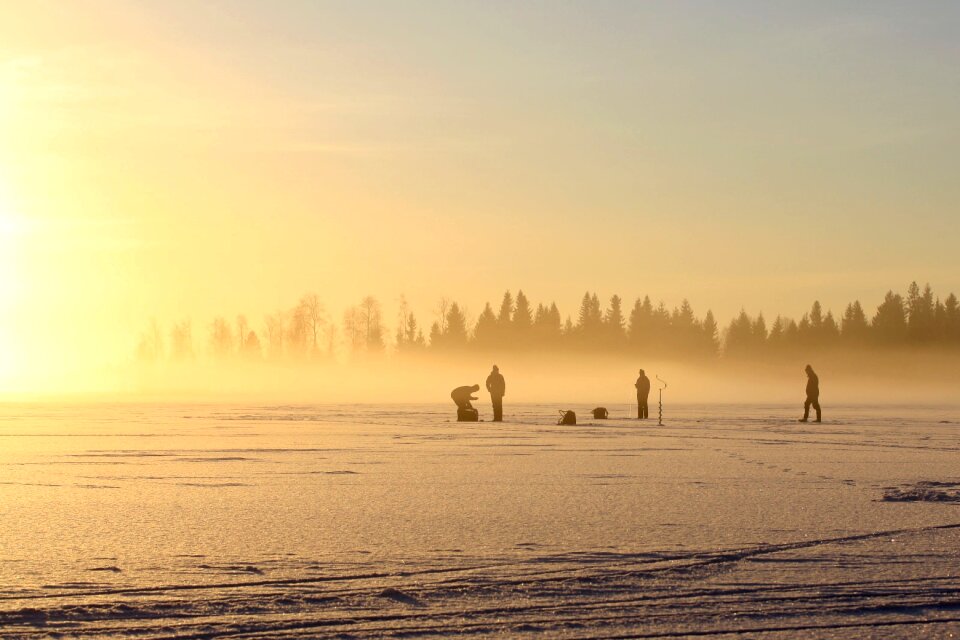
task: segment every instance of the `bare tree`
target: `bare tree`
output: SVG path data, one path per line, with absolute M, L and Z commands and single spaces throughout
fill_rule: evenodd
M 409 306 L 404 295 L 401 294 L 399 300 L 398 317 L 397 315 L 398 322 L 396 335 L 395 339 L 396 347 L 398 351 L 403 349 L 410 329 L 409 323 L 412 316 L 409 310 Z
M 137 350 L 138 359 L 144 362 L 154 362 L 160 359 L 163 354 L 163 340 L 161 331 L 157 321 L 154 317 L 151 321 L 149 326 L 141 335 Z
M 365 328 L 360 308 L 351 305 L 344 313 L 343 325 L 344 333 L 344 340 L 350 350 L 354 352 L 358 352 L 362 351 L 365 341 Z
M 236 321 L 238 341 L 239 343 L 239 350 L 244 352 L 246 337 L 249 331 L 249 324 L 245 315 L 237 315 Z
M 441 334 L 447 333 L 447 318 L 450 306 L 450 300 L 445 296 L 440 298 L 435 309 L 435 313 L 437 317 L 436 323 Z
M 364 335 L 364 341 L 367 351 L 380 351 L 384 350 L 383 327 L 381 316 L 381 310 L 379 302 L 373 296 L 367 296 L 361 302 L 359 307 L 360 319 L 362 323 Z
M 171 331 L 171 349 L 170 358 L 176 361 L 184 361 L 194 358 L 192 334 L 192 328 L 190 320 L 185 320 L 174 325 Z
M 276 359 L 282 357 L 283 352 L 284 330 L 284 322 L 283 313 L 278 311 L 277 313 L 266 316 L 265 320 L 266 328 L 266 333 L 270 357 Z
M 319 355 L 319 341 L 322 329 L 326 322 L 324 308 L 316 294 L 308 294 L 303 297 L 300 304 L 304 307 L 304 311 L 307 325 L 308 335 L 311 342 L 311 352 L 314 356 Z
M 325 329 L 325 335 L 327 342 L 327 357 L 331 360 L 333 360 L 335 353 L 335 349 L 337 334 L 337 325 L 333 322 L 328 322 Z
M 211 325 L 210 340 L 211 351 L 215 357 L 222 358 L 229 356 L 233 349 L 234 339 L 230 326 L 226 320 L 222 317 L 216 317 Z
M 307 306 L 302 301 L 294 307 L 290 313 L 286 328 L 286 333 L 287 343 L 291 352 L 296 355 L 302 357 L 308 354 L 310 346 L 310 331 Z

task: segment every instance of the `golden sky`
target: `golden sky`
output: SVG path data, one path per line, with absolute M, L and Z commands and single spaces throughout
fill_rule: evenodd
M 441 294 L 462 301 L 474 315 L 508 289 L 522 288 L 535 300 L 555 301 L 571 315 L 584 289 L 631 298 L 645 294 L 674 306 L 687 296 L 699 315 L 711 307 L 723 323 L 740 308 L 798 316 L 817 297 L 836 312 L 856 297 L 872 310 L 887 289 L 927 280 L 941 293 L 960 289 L 955 245 L 960 227 L 957 150 L 960 135 L 960 6 L 934 2 L 853 4 L 741 2 L 474 3 L 35 0 L 0 4 L 0 386 L 21 389 L 65 383 L 85 368 L 128 359 L 139 333 L 151 316 L 167 323 L 191 316 L 199 328 L 217 314 L 247 313 L 253 321 L 316 290 L 334 317 L 369 292 L 383 300 L 389 320 L 401 292 L 426 321 Z

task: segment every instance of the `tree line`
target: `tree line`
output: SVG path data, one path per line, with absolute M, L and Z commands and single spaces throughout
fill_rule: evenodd
M 873 313 L 868 314 L 859 301 L 850 302 L 838 318 L 816 301 L 799 320 L 778 316 L 769 322 L 762 313 L 752 316 L 743 310 L 722 330 L 710 310 L 699 318 L 687 300 L 670 310 L 661 302 L 654 305 L 648 296 L 636 299 L 628 309 L 618 294 L 603 303 L 596 293 L 584 293 L 576 317 L 563 317 L 555 302 L 533 304 L 523 291 L 505 292 L 496 311 L 489 301 L 474 320 L 458 302 L 442 297 L 426 332 L 402 295 L 390 349 L 380 301 L 369 295 L 345 311 L 339 324 L 327 313 L 317 294 L 305 294 L 294 307 L 265 316 L 261 326 L 255 329 L 243 314 L 231 321 L 223 317 L 213 318 L 197 346 L 189 319 L 175 324 L 166 334 L 155 320 L 141 335 L 137 350 L 139 360 L 151 362 L 166 359 L 185 362 L 205 353 L 217 359 L 331 361 L 341 349 L 356 357 L 375 357 L 391 350 L 399 356 L 464 351 L 561 351 L 636 354 L 643 357 L 702 358 L 758 356 L 796 349 L 960 346 L 960 306 L 954 293 L 941 300 L 928 285 L 921 289 L 914 281 L 903 295 L 889 291 Z

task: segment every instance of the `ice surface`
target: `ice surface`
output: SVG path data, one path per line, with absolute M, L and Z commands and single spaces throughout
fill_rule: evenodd
M 0 637 L 397 637 L 545 635 L 553 638 L 731 636 L 750 632 L 751 637 L 943 637 L 960 631 L 960 506 L 951 500 L 960 488 L 960 411 L 955 407 L 826 407 L 828 422 L 798 424 L 796 406 L 671 406 L 665 426 L 627 419 L 629 408 L 610 406 L 611 420 L 582 419 L 576 427 L 557 426 L 555 405 L 508 406 L 506 423 L 457 423 L 449 406 L 4 405 L 0 412 Z M 568 407 L 589 417 L 587 405 Z

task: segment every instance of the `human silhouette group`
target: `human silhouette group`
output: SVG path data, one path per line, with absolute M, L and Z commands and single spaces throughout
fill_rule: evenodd
M 470 402 L 479 399 L 472 394 L 479 392 L 481 385 L 475 385 L 457 387 L 451 393 L 451 397 L 457 407 L 459 421 L 479 421 L 479 412 Z M 506 389 L 505 380 L 497 365 L 493 365 L 492 369 L 486 380 L 486 389 L 490 395 L 494 414 L 493 422 L 503 422 L 503 399 Z M 819 423 L 822 419 L 821 407 L 819 403 L 819 378 L 809 363 L 805 368 L 807 379 L 803 416 L 799 421 L 808 423 L 811 406 L 816 413 L 815 422 Z M 635 383 L 637 403 L 637 419 L 644 420 L 649 417 L 648 399 L 651 387 L 651 383 L 644 370 L 640 368 L 638 377 Z
M 478 412 L 473 406 L 471 401 L 479 399 L 472 394 L 479 392 L 480 387 L 477 383 L 473 385 L 457 387 L 451 393 L 451 397 L 457 407 L 458 413 L 458 421 L 478 421 Z M 486 380 L 486 389 L 490 394 L 494 413 L 493 422 L 503 422 L 503 407 L 502 402 L 506 389 L 505 380 L 497 365 L 493 365 L 492 369 Z

